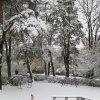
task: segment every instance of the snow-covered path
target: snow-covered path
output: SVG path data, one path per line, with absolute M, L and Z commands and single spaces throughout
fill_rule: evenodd
M 18 89 L 17 87 L 7 86 L 3 86 L 3 90 L 1 91 L 0 92 L 0 100 L 31 100 L 30 97 L 31 99 L 31 94 L 35 95 L 34 96 L 34 100 L 52 100 L 52 96 L 66 96 L 71 97 L 69 96 L 75 97 L 80 96 L 78 97 L 83 97 L 88 98 L 94 100 L 100 100 L 100 88 L 95 87 L 81 86 L 76 87 L 74 86 L 69 85 L 67 86 L 62 86 L 62 88 L 60 84 L 53 83 L 55 84 L 51 83 L 48 83 L 44 82 L 46 83 L 40 82 L 33 82 L 33 84 L 32 88 L 27 88 L 27 86 L 25 85 L 22 86 L 22 89 Z

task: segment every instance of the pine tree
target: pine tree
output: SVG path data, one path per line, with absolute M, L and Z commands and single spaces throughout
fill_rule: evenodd
M 56 30 L 56 32 L 58 35 L 57 40 L 61 40 L 59 42 L 63 49 L 63 55 L 64 63 L 66 71 L 66 77 L 69 77 L 69 68 L 70 60 L 71 48 L 74 48 L 72 47 L 76 48 L 76 43 L 78 43 L 80 39 L 81 36 L 82 38 L 83 34 L 82 29 L 81 31 L 82 26 L 80 22 L 78 20 L 77 10 L 75 6 L 75 0 L 59 0 L 57 1 L 58 3 L 56 7 L 55 5 L 55 8 L 53 9 L 55 9 L 52 15 L 55 13 L 54 18 L 54 22 L 53 24 Z

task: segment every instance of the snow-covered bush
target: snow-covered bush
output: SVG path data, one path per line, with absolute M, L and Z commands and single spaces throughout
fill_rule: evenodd
M 44 71 L 42 67 L 40 66 L 35 67 L 37 68 L 32 69 L 32 72 L 35 73 L 41 73 L 41 75 Z
M 89 86 L 100 87 L 100 79 L 95 79 L 83 78 L 78 78 L 78 81 L 79 85 L 85 85 Z
M 65 66 L 64 66 L 57 68 L 56 73 L 56 75 L 65 75 Z
M 23 83 L 23 76 L 21 75 L 17 75 L 13 76 L 9 81 L 9 84 L 15 86 L 22 85 Z
M 42 81 L 46 80 L 46 77 L 43 75 L 35 75 L 34 78 L 35 81 Z
M 78 61 L 77 62 L 77 66 L 78 64 L 77 70 L 80 70 L 81 74 L 80 72 L 81 77 L 84 71 L 84 74 L 86 74 L 86 77 L 89 77 L 89 74 L 92 73 L 87 71 L 91 71 L 93 68 L 93 72 L 94 76 L 93 74 L 94 77 L 99 77 L 100 75 L 100 66 L 99 68 L 100 64 L 100 46 L 99 45 L 100 43 L 98 43 L 97 47 L 93 49 L 89 50 L 85 48 L 81 50 L 77 59 Z
M 46 79 L 45 75 L 35 75 L 34 78 L 35 81 L 44 81 L 44 80 L 50 83 L 60 83 L 62 85 L 69 84 L 78 86 L 81 85 L 85 85 L 89 86 L 100 87 L 100 79 L 93 79 L 78 77 L 71 77 L 67 78 L 63 76 L 61 77 L 62 76 L 58 77 L 60 76 L 52 77 L 54 76 L 48 76 Z
M 65 75 L 65 72 L 63 71 L 61 72 L 56 72 L 56 75 Z
M 8 78 L 7 77 L 3 77 L 2 79 L 2 83 L 3 85 L 7 85 L 9 82 L 8 83 Z
M 88 86 L 99 87 L 100 87 L 100 80 L 98 79 L 90 79 L 88 85 Z
M 32 62 L 31 67 L 32 71 L 34 74 L 36 73 L 40 74 L 39 73 L 41 74 L 44 73 L 44 62 L 43 64 L 42 59 L 37 58 L 39 59 L 34 59 Z
M 9 81 L 10 84 L 14 86 L 18 86 L 18 79 L 16 78 L 13 79 L 12 77 Z
M 3 85 L 7 85 L 8 83 L 8 76 L 6 72 L 2 72 L 2 83 Z
M 59 82 L 63 79 L 60 77 L 50 77 L 50 75 L 47 79 L 48 82 L 51 83 L 61 83 Z

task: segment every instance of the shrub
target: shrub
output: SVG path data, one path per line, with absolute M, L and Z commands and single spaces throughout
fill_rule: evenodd
M 44 73 L 44 71 L 42 67 L 40 66 L 36 66 L 38 67 L 33 68 L 32 73 L 40 73 L 40 74 Z
M 88 86 L 99 87 L 100 87 L 100 80 L 92 79 L 90 79 Z
M 35 81 L 42 81 L 47 80 L 47 82 L 51 83 L 55 83 L 66 84 L 70 84 L 75 85 L 76 82 L 78 86 L 79 85 L 84 85 L 96 87 L 100 87 L 100 80 L 98 79 L 93 79 L 78 77 L 68 78 L 66 82 L 64 77 L 56 77 L 48 76 L 46 79 L 45 75 L 35 75 L 34 78 Z M 76 78 L 77 81 L 75 81 Z
M 44 71 L 44 66 L 43 68 L 44 64 L 44 63 L 41 58 L 39 59 L 34 59 L 31 65 L 32 71 L 34 73 L 43 73 Z
M 47 78 L 45 76 L 41 75 L 35 75 L 34 78 L 35 81 L 43 81 Z
M 65 71 L 60 71 L 62 72 L 56 72 L 56 75 L 65 75 Z
M 16 78 L 11 78 L 9 81 L 10 84 L 14 86 L 18 86 L 18 79 Z
M 2 72 L 2 83 L 3 85 L 7 85 L 9 83 L 8 80 L 8 76 L 6 72 Z
M 3 85 L 7 85 L 9 83 L 8 78 L 9 77 L 2 77 L 2 83 Z
M 9 80 L 9 83 L 14 86 L 22 85 L 23 81 L 23 79 L 21 75 L 17 75 L 13 77 Z

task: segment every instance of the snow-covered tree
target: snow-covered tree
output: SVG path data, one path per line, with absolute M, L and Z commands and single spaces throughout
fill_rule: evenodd
M 34 51 L 39 49 L 40 45 L 41 42 L 42 44 L 42 38 L 43 34 L 46 34 L 46 26 L 44 22 L 38 17 L 37 19 L 35 16 L 35 12 L 33 10 L 29 9 L 28 9 L 25 11 L 20 12 L 20 14 L 13 16 L 9 21 L 8 19 L 8 24 L 12 22 L 14 22 L 14 24 L 10 30 L 12 34 L 11 35 L 14 40 L 15 40 L 19 47 L 20 48 L 24 47 L 23 48 L 23 52 L 22 50 L 23 53 L 27 60 L 28 59 L 30 58 L 30 59 L 34 58 L 34 55 L 32 55 L 31 56 L 30 51 L 33 51 L 34 53 Z M 27 47 L 27 46 L 32 46 L 28 48 Z M 30 45 L 31 44 L 33 45 Z M 33 49 L 30 49 L 31 48 Z
M 9 24 L 9 25 L 4 27 L 3 22 L 4 24 L 3 11 L 3 1 L 0 1 L 0 91 L 2 88 L 2 77 L 1 73 L 2 65 L 3 51 L 5 49 L 3 49 L 5 38 L 6 35 L 13 25 L 13 22 Z
M 54 67 L 53 54 L 54 50 L 52 49 L 53 47 L 53 40 L 54 34 L 53 29 L 52 22 L 53 21 L 49 20 L 51 12 L 53 11 L 52 6 L 53 6 L 51 1 L 48 0 L 48 1 L 41 0 L 41 2 L 38 6 L 38 7 L 40 14 L 41 18 L 46 22 L 47 28 L 47 34 L 45 35 L 44 36 L 43 42 L 44 40 L 43 44 L 43 48 L 42 46 L 43 50 L 43 56 L 45 67 L 45 74 L 48 75 L 50 74 L 50 68 L 53 75 L 54 76 L 55 76 Z
M 70 48 L 76 48 L 76 44 L 79 43 L 80 39 L 83 35 L 83 33 L 81 29 L 82 28 L 82 24 L 81 24 L 79 20 L 78 22 L 77 8 L 75 6 L 75 0 L 58 0 L 57 2 L 59 3 L 55 6 L 53 10 L 54 10 L 51 16 L 51 20 L 53 17 L 53 25 L 55 28 L 56 39 L 61 47 L 63 48 L 63 55 L 64 63 L 66 71 L 66 76 L 69 77 L 69 72 L 70 56 L 72 49 Z M 75 49 L 72 50 L 74 50 L 73 53 L 75 53 Z
M 100 7 L 99 9 L 100 5 L 100 0 L 77 0 L 78 4 L 77 4 L 79 8 L 80 16 L 83 21 L 85 24 L 86 32 L 88 35 L 89 49 L 95 48 L 93 47 L 96 46 L 97 37 L 100 27 Z
M 97 48 L 89 50 L 87 49 L 89 48 L 85 48 L 83 49 L 79 52 L 79 56 L 77 58 L 77 65 L 78 65 L 77 69 L 82 70 L 85 75 L 89 70 L 90 72 L 93 71 L 93 76 L 98 77 L 100 76 L 99 72 L 100 74 L 100 51 L 99 53 L 100 49 L 100 41 L 98 41 Z M 89 79 L 89 76 L 88 77 Z

